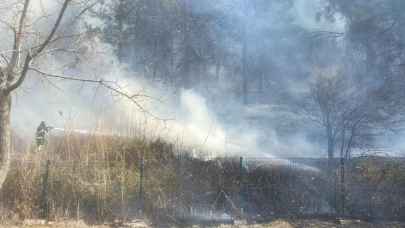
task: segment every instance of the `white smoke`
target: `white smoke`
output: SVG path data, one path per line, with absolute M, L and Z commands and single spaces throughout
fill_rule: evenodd
M 59 58 L 49 58 L 41 64 L 42 68 L 57 74 L 65 74 L 83 78 L 92 78 L 95 71 L 104 71 L 103 78 L 107 80 L 116 81 L 123 85 L 127 85 L 124 90 L 130 94 L 140 91 L 145 91 L 149 95 L 156 98 L 161 97 L 162 102 L 151 99 L 145 99 L 139 102 L 155 116 L 162 119 L 157 119 L 140 111 L 132 102 L 125 100 L 115 101 L 111 95 L 110 91 L 104 89 L 98 90 L 95 84 L 64 81 L 51 79 L 51 83 L 47 81 L 39 81 L 40 77 L 36 73 L 30 72 L 24 86 L 25 90 L 19 90 L 15 99 L 11 118 L 13 126 L 34 134 L 36 128 L 42 120 L 57 128 L 65 128 L 73 119 L 79 130 L 87 131 L 93 129 L 99 124 L 98 117 L 103 114 L 106 122 L 112 123 L 108 129 L 112 132 L 120 132 L 122 127 L 147 130 L 150 134 L 162 137 L 179 145 L 180 149 L 191 149 L 197 154 L 203 152 L 210 156 L 220 155 L 265 156 L 282 156 L 282 157 L 307 155 L 318 149 L 312 144 L 307 142 L 304 137 L 297 134 L 287 138 L 280 138 L 271 126 L 256 126 L 246 119 L 246 109 L 239 105 L 235 105 L 237 98 L 226 103 L 230 110 L 231 123 L 225 122 L 216 113 L 209 109 L 205 98 L 192 90 L 184 90 L 178 96 L 157 84 L 151 86 L 135 76 L 123 70 L 126 66 L 119 64 L 116 58 L 111 54 L 103 54 L 67 71 L 57 68 L 62 63 Z M 55 11 L 60 5 L 54 1 L 41 1 L 47 8 L 48 13 Z M 44 19 L 38 22 L 37 28 L 42 28 L 47 32 L 54 21 Z M 33 6 L 30 12 L 34 15 L 41 15 L 42 7 Z M 10 37 L 2 37 L 2 45 L 5 39 L 10 41 Z M 105 48 L 109 45 L 98 43 Z M 116 129 L 111 129 L 111 125 L 116 126 Z M 68 15 L 74 14 L 69 11 Z M 91 21 L 96 21 L 93 17 Z
M 326 5 L 325 0 L 294 0 L 294 7 L 289 11 L 289 15 L 294 19 L 294 24 L 310 32 L 320 31 L 339 32 L 343 32 L 345 27 L 345 21 L 341 15 L 337 14 L 334 17 L 335 22 L 332 23 L 322 18 L 318 21 L 316 19 L 317 13 L 322 10 L 322 6 Z

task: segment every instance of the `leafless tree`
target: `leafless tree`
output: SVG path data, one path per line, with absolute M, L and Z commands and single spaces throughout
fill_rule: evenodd
M 29 71 L 37 72 L 41 78 L 56 87 L 58 82 L 70 80 L 79 81 L 86 83 L 95 83 L 97 88 L 103 87 L 111 91 L 112 95 L 130 99 L 142 110 L 146 112 L 139 103 L 139 98 L 145 94 L 128 94 L 118 82 L 105 80 L 99 74 L 81 78 L 69 76 L 69 69 L 85 64 L 106 51 L 98 48 L 100 43 L 95 35 L 90 34 L 83 27 L 84 18 L 94 12 L 101 0 L 75 0 L 49 1 L 39 0 L 33 2 L 29 0 L 2 0 L 0 8 L 2 16 L 0 20 L 0 61 L 0 189 L 9 170 L 10 158 L 10 115 L 12 99 L 12 92 L 21 87 L 26 78 Z M 50 70 L 45 64 L 50 61 L 57 58 L 57 70 Z
M 303 98 L 300 103 L 302 114 L 314 123 L 322 130 L 326 131 L 328 150 L 328 156 L 331 160 L 334 156 L 334 152 L 338 139 L 338 135 L 341 130 L 340 119 L 340 113 L 345 103 L 345 98 L 340 90 L 346 87 L 346 83 L 343 77 L 319 75 L 315 80 L 315 81 L 309 84 L 310 90 L 309 95 Z
M 342 72 L 338 72 L 337 75 L 319 75 L 314 81 L 309 84 L 310 92 L 300 101 L 301 114 L 308 118 L 322 130 L 326 133 L 328 158 L 333 160 L 336 149 L 340 149 L 340 156 L 346 158 L 350 155 L 351 148 L 364 148 L 372 145 L 376 139 L 389 131 L 399 130 L 403 119 L 401 114 L 403 105 L 399 104 L 403 97 L 398 96 L 394 96 L 388 91 L 375 85 L 353 84 L 349 84 L 347 79 Z

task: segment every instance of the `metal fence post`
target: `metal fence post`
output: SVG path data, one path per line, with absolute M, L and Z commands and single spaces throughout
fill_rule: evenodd
M 139 218 L 142 219 L 142 186 L 143 178 L 144 164 L 144 160 L 145 159 L 141 158 L 140 169 L 140 181 L 139 196 L 139 201 L 138 199 L 139 206 L 138 204 L 139 208 Z
M 240 201 L 241 215 L 243 219 L 243 159 L 244 158 L 240 157 L 240 182 L 239 197 Z
M 344 187 L 345 181 L 345 168 L 344 159 L 345 158 L 341 157 L 341 187 L 342 195 L 341 193 L 342 201 L 342 217 L 346 216 L 345 199 L 345 185 Z
M 45 171 L 43 187 L 42 194 L 40 209 L 40 217 L 43 218 L 44 218 L 45 213 L 44 212 L 45 200 L 46 202 L 47 187 L 49 172 L 51 161 L 49 160 L 47 160 L 46 171 Z

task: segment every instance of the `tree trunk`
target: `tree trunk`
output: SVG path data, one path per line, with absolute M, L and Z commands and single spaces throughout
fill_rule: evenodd
M 137 71 L 138 69 L 138 56 L 139 56 L 138 52 L 139 46 L 138 42 L 139 34 L 138 36 L 139 22 L 139 13 L 138 4 L 136 4 L 135 17 L 135 24 L 134 33 L 133 50 L 133 60 L 132 58 L 133 66 L 134 66 Z
M 332 160 L 334 157 L 334 140 L 332 132 L 332 127 L 328 126 L 330 127 L 327 127 L 327 136 L 328 152 L 328 156 L 329 160 Z
M 189 27 L 190 20 L 189 19 L 189 0 L 184 0 L 184 19 L 183 17 L 184 23 L 184 41 L 183 39 L 184 44 L 183 63 L 183 84 L 185 89 L 186 89 L 190 88 L 191 84 L 190 79 L 190 52 Z
M 345 158 L 346 158 L 350 157 L 350 153 L 353 141 L 355 137 L 356 127 L 357 129 L 357 124 L 356 124 L 352 127 L 351 132 L 351 134 L 349 140 L 348 139 L 348 144 L 346 149 Z
M 11 96 L 10 94 L 6 95 L 3 94 L 4 86 L 7 83 L 1 83 L 0 94 L 0 189 L 1 189 L 6 177 L 9 170 L 10 164 L 10 120 Z M 1 81 L 3 77 L 0 77 Z
M 345 126 L 342 127 L 342 133 L 341 131 L 342 136 L 341 143 L 341 150 L 340 155 L 341 159 L 343 157 L 345 142 Z
M 243 78 L 243 104 L 246 105 L 248 104 L 248 84 L 247 65 L 247 40 L 247 5 L 246 0 L 243 0 L 244 13 L 244 17 L 245 21 L 243 27 L 243 43 L 242 58 Z
M 216 52 L 216 79 L 215 79 L 218 83 L 220 75 L 221 59 L 221 46 L 222 38 L 220 28 L 217 28 L 217 33 Z M 219 27 L 218 25 L 217 27 Z
M 123 58 L 123 24 L 123 0 L 120 0 L 119 5 L 118 13 L 117 17 L 118 19 L 118 25 L 121 37 L 121 38 L 118 44 L 118 60 L 121 62 Z

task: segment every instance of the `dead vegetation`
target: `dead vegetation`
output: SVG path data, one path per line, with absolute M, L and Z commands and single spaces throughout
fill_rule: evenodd
M 143 215 L 149 218 L 175 221 L 180 212 L 184 215 L 190 214 L 201 202 L 196 201 L 198 195 L 208 195 L 213 202 L 221 191 L 221 186 L 230 186 L 235 185 L 237 180 L 227 178 L 233 170 L 229 165 L 222 166 L 221 159 L 206 161 L 198 159 L 191 155 L 190 149 L 175 150 L 175 146 L 159 138 L 140 132 L 136 133 L 132 132 L 130 138 L 119 134 L 108 134 L 97 132 L 91 132 L 84 134 L 68 130 L 58 135 L 50 137 L 44 150 L 40 152 L 35 152 L 33 143 L 25 139 L 23 144 L 17 144 L 13 155 L 12 166 L 3 188 L 0 193 L 1 203 L 1 220 L 19 221 L 39 217 L 45 170 L 47 159 L 51 160 L 49 179 L 45 208 L 46 218 L 53 221 L 62 221 L 72 219 L 83 220 L 87 222 L 128 221 L 139 216 L 140 163 L 142 157 L 145 162 L 144 171 L 142 203 Z M 206 185 L 212 186 L 213 191 L 206 192 Z M 106 128 L 103 132 L 109 132 Z
M 51 160 L 50 173 L 44 212 L 48 221 L 62 222 L 72 220 L 82 220 L 89 224 L 110 224 L 114 221 L 128 222 L 139 217 L 140 171 L 141 157 L 145 161 L 142 191 L 142 219 L 146 218 L 159 224 L 168 224 L 172 226 L 180 226 L 188 221 L 220 221 L 229 222 L 243 215 L 253 222 L 265 224 L 278 218 L 286 218 L 292 227 L 297 227 L 287 217 L 323 215 L 321 214 L 338 215 L 341 203 L 339 199 L 341 178 L 339 165 L 326 172 L 329 163 L 314 159 L 312 163 L 305 159 L 275 160 L 255 161 L 246 159 L 242 168 L 244 184 L 240 192 L 240 168 L 239 159 L 230 157 L 209 159 L 191 154 L 191 150 L 182 149 L 159 138 L 139 132 L 128 137 L 118 134 L 103 134 L 99 132 L 79 133 L 69 130 L 50 138 L 44 150 L 38 153 L 34 151 L 28 140 L 15 140 L 20 143 L 15 146 L 12 168 L 0 193 L 1 202 L 0 207 L 1 219 L 17 223 L 27 219 L 39 218 L 45 168 L 47 160 Z M 369 214 L 373 210 L 375 219 L 395 219 L 404 212 L 401 205 L 405 180 L 401 172 L 404 168 L 404 161 L 378 161 L 374 157 L 346 163 L 345 187 L 347 192 L 346 207 L 349 216 Z M 366 197 L 378 197 L 371 201 Z

